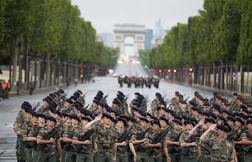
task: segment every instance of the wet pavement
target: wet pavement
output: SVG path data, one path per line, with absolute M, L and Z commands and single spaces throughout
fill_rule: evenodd
M 125 86 L 121 88 L 117 82 L 117 78 L 109 76 L 111 77 L 96 77 L 94 83 L 82 84 L 77 85 L 79 86 L 71 86 L 65 90 L 70 96 L 75 90 L 79 89 L 87 93 L 86 99 L 86 103 L 90 103 L 96 94 L 98 90 L 102 90 L 105 94 L 109 95 L 107 99 L 110 104 L 116 95 L 118 90 L 122 91 L 125 95 L 130 95 L 128 102 L 132 100 L 135 92 L 139 92 L 151 99 L 152 99 L 157 91 L 164 95 L 171 99 L 174 95 L 175 91 L 179 91 L 184 94 L 185 98 L 189 96 L 193 96 L 194 91 L 198 90 L 201 93 L 206 97 L 210 98 L 213 93 L 206 91 L 197 89 L 186 86 L 173 83 L 168 83 L 167 81 L 161 80 L 159 89 L 152 87 L 151 89 L 147 88 L 128 88 Z M 8 100 L 0 101 L 0 162 L 12 162 L 16 161 L 15 154 L 15 148 L 16 138 L 14 132 L 12 128 L 13 123 L 23 101 L 28 101 L 35 106 L 38 102 L 42 103 L 42 98 L 46 97 L 49 93 L 54 91 L 49 91 L 31 95 L 16 96 L 12 97 Z M 137 64 L 119 64 L 115 70 L 115 74 L 138 75 L 146 75 L 146 73 L 141 65 Z

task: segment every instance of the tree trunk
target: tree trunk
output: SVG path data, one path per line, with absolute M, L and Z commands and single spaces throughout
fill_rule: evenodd
M 11 52 L 12 60 L 11 58 L 12 62 L 12 67 L 13 65 L 12 70 L 12 75 L 11 79 L 12 77 L 11 83 L 12 81 L 12 86 L 16 84 L 17 78 L 17 69 L 18 57 L 18 53 L 19 47 L 18 49 L 19 43 L 19 38 L 18 38 L 14 41 L 13 42 L 11 46 Z
M 46 87 L 48 87 L 50 83 L 50 54 L 46 54 Z
M 27 38 L 25 38 L 24 42 L 24 46 L 25 60 L 25 78 L 26 88 L 29 89 L 29 72 L 30 70 L 29 65 L 30 67 L 29 62 L 29 39 Z
M 213 84 L 215 89 L 217 87 L 216 78 L 217 80 L 216 75 L 216 68 L 214 63 L 213 66 L 213 81 L 214 83 Z
M 240 92 L 243 93 L 244 93 L 244 70 L 242 64 L 240 67 L 240 78 L 241 76 L 240 81 Z

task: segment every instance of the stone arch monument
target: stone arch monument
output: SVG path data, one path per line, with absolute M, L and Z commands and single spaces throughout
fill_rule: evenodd
M 134 39 L 134 45 L 133 43 L 134 49 L 135 49 L 133 54 L 131 55 L 134 56 L 138 56 L 138 51 L 140 50 L 144 50 L 145 48 L 145 27 L 144 25 L 130 24 L 116 24 L 114 27 L 114 47 L 119 48 L 120 50 L 120 54 L 123 55 L 125 54 L 125 47 L 129 44 L 125 43 L 125 41 L 126 38 L 130 37 Z

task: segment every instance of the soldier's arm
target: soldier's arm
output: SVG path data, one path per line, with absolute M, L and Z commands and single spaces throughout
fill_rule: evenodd
M 131 143 L 135 145 L 136 144 L 140 144 L 144 142 L 144 139 L 140 140 L 136 140 L 136 135 L 134 133 L 130 141 L 130 143 Z
M 99 115 L 93 120 L 87 124 L 85 125 L 84 129 L 89 129 L 95 124 L 101 120 L 102 116 L 102 114 Z
M 186 140 L 187 139 L 189 138 L 183 133 L 182 132 L 180 139 L 179 138 L 180 146 L 183 147 L 188 147 L 197 146 L 196 142 L 187 143 Z
M 39 136 L 37 138 L 37 144 L 50 144 L 54 143 L 55 140 L 52 138 L 51 138 L 48 140 L 42 140 L 42 138 L 43 137 Z
M 162 147 L 161 143 L 152 144 L 151 141 L 152 140 L 148 137 L 148 133 L 147 133 L 144 140 L 144 144 L 145 148 L 161 148 Z
M 207 136 L 208 136 L 209 133 L 215 129 L 217 125 L 215 124 L 214 124 L 210 126 L 208 130 L 207 130 L 201 135 L 200 139 L 201 141 L 205 141 Z
M 238 144 L 248 145 L 252 145 L 252 141 L 247 139 L 247 137 L 242 137 L 242 139 Z M 237 144 L 236 141 L 235 143 Z
M 234 146 L 233 149 L 231 157 L 231 162 L 238 162 L 236 151 Z
M 203 119 L 200 121 L 199 122 L 189 133 L 191 135 L 195 134 L 195 133 L 200 126 L 204 124 L 204 119 Z
M 129 147 L 132 153 L 134 158 L 134 162 L 138 161 L 137 160 L 137 156 L 133 143 L 129 143 Z
M 63 141 L 68 143 L 72 143 L 73 140 L 67 136 L 69 135 L 67 134 L 63 134 L 62 138 L 63 137 L 62 139 Z
M 91 145 L 92 144 L 90 140 L 88 140 L 82 141 L 78 140 L 77 136 L 74 136 L 72 140 L 72 144 L 83 145 Z

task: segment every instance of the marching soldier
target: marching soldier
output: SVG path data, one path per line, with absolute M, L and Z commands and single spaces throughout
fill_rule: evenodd
M 56 124 L 56 120 L 52 117 L 47 117 L 47 126 L 41 129 L 38 134 L 37 138 L 37 142 L 39 149 L 39 155 L 36 161 L 37 162 L 46 162 L 57 161 L 57 154 L 56 147 L 57 139 L 59 138 L 59 134 L 57 132 L 51 135 L 52 136 L 48 136 L 54 129 Z
M 91 118 L 87 117 L 82 117 L 81 119 L 82 127 L 80 131 L 75 133 L 74 137 L 73 138 L 72 145 L 73 143 L 74 150 L 77 155 L 76 156 L 76 162 L 93 162 L 94 158 L 94 151 L 92 143 L 93 139 L 94 132 L 92 130 L 88 130 L 84 127 L 91 121 Z
M 227 136 L 228 134 L 231 130 L 227 125 L 223 124 L 224 125 L 220 125 L 212 124 L 208 129 L 200 138 L 201 141 L 209 141 L 209 145 L 211 149 L 210 158 L 211 156 L 211 162 L 236 162 L 237 160 L 236 154 L 233 143 L 227 139 Z M 217 129 L 217 135 L 215 136 L 208 136 L 208 135 L 211 131 L 215 131 L 216 127 Z M 211 139 L 208 139 L 209 138 Z

